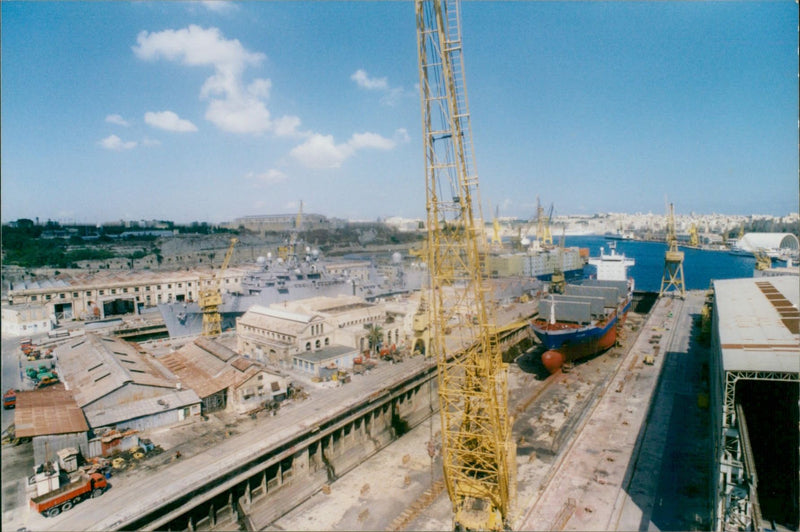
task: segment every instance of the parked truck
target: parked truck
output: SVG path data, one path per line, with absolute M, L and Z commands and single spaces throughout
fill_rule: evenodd
M 89 475 L 81 474 L 69 483 L 59 488 L 39 496 L 32 497 L 29 504 L 33 510 L 47 517 L 53 517 L 72 508 L 75 504 L 88 497 L 94 498 L 98 497 L 104 492 L 108 485 L 104 476 L 98 473 L 93 473 Z
M 3 409 L 10 409 L 15 408 L 16 402 L 16 390 L 10 389 L 3 395 Z

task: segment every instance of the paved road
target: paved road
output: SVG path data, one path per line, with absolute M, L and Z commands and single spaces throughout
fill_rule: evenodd
M 694 317 L 700 314 L 704 298 L 703 292 L 690 292 L 675 327 L 664 364 L 660 385 L 642 437 L 642 442 L 618 521 L 613 528 L 620 530 L 708 530 L 711 509 L 707 491 L 710 474 L 710 412 L 698 406 L 698 393 L 704 390 L 704 371 L 707 371 L 708 351 L 692 339 Z

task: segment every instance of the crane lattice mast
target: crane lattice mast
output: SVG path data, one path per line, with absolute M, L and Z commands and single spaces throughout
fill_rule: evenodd
M 515 453 L 510 438 L 510 425 L 507 412 L 507 365 L 503 363 L 496 331 L 487 305 L 483 271 L 484 248 L 477 175 L 474 168 L 470 124 L 463 67 L 459 5 L 458 0 L 415 0 L 417 29 L 425 162 L 428 243 L 427 247 L 430 282 L 429 310 L 431 333 L 430 354 L 437 360 L 440 409 L 442 421 L 442 450 L 445 481 L 453 508 L 455 529 L 498 530 L 507 526 L 514 486 Z M 445 330 L 453 322 L 459 323 L 446 340 Z
M 202 335 L 206 337 L 218 336 L 222 331 L 221 326 L 222 320 L 219 308 L 222 303 L 222 296 L 220 288 L 220 282 L 222 277 L 230 262 L 234 249 L 235 244 L 238 242 L 238 238 L 232 238 L 230 245 L 226 253 L 223 263 L 220 268 L 208 283 L 209 287 L 199 290 L 198 295 L 198 303 L 201 309 L 203 317 L 203 324 Z
M 674 206 L 670 203 L 668 208 L 667 229 L 667 233 L 666 240 L 668 245 L 668 249 L 665 254 L 665 263 L 660 290 L 659 297 L 663 296 L 672 289 L 683 299 L 685 296 L 685 290 L 683 272 L 683 268 L 684 252 L 679 251 L 678 247 L 674 213 Z

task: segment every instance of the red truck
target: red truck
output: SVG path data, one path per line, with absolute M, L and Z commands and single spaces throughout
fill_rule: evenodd
M 8 409 L 15 408 L 16 400 L 16 390 L 10 389 L 3 395 L 3 408 Z
M 107 487 L 107 482 L 104 476 L 98 473 L 87 475 L 83 474 L 68 484 L 57 489 L 36 497 L 32 497 L 30 501 L 31 508 L 47 517 L 53 517 L 64 511 L 71 509 L 73 505 L 88 497 L 95 498 L 101 495 Z

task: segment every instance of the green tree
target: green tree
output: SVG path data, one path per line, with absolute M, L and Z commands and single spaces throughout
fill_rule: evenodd
M 383 338 L 383 330 L 379 325 L 375 324 L 368 325 L 368 333 L 367 337 L 369 344 L 369 346 L 372 351 L 376 351 L 382 342 Z

